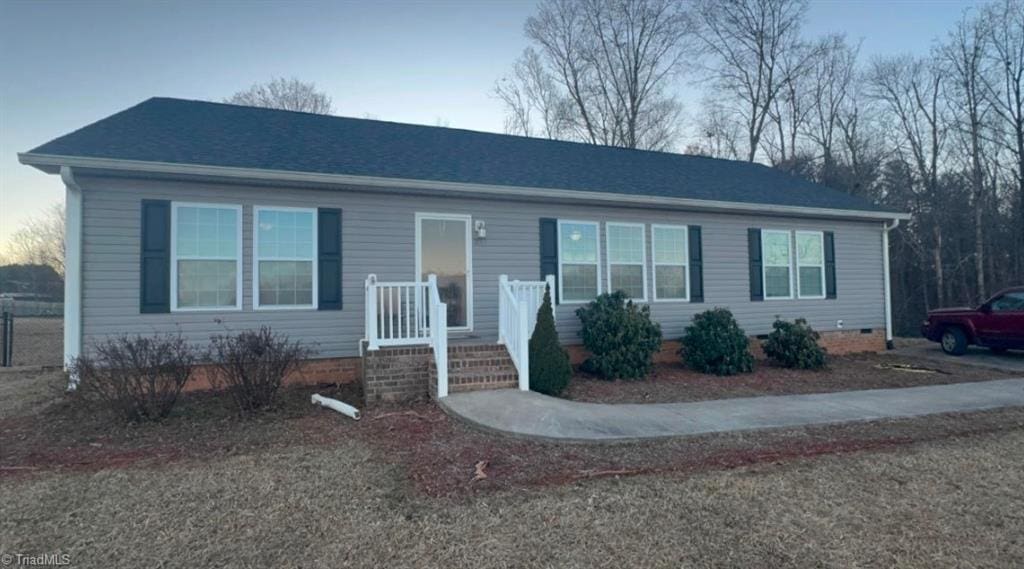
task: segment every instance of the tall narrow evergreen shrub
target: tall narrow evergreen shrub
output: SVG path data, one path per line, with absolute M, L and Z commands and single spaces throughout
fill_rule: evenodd
M 529 359 L 530 389 L 537 392 L 557 396 L 567 387 L 572 374 L 572 370 L 567 352 L 560 344 L 554 320 L 550 291 L 546 288 L 543 302 L 537 314 L 537 323 L 529 342 Z

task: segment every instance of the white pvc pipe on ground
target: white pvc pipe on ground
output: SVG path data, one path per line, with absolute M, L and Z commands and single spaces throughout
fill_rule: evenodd
M 361 415 L 359 410 L 354 407 L 340 401 L 333 399 L 324 397 L 318 394 L 313 394 L 311 400 L 313 404 L 328 408 L 343 414 L 355 420 L 359 420 Z

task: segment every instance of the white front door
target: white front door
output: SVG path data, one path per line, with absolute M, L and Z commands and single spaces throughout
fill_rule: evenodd
M 430 274 L 436 274 L 440 299 L 447 304 L 448 328 L 456 330 L 473 330 L 473 312 L 471 216 L 465 215 L 416 213 L 416 275 L 418 280 L 426 281 Z

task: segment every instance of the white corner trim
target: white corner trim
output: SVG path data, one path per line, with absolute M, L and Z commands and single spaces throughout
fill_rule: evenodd
M 203 176 L 244 180 L 362 186 L 385 190 L 408 189 L 446 193 L 457 192 L 488 195 L 532 197 L 649 206 L 675 207 L 699 211 L 711 211 L 855 219 L 888 220 L 910 219 L 910 214 L 900 213 L 797 206 L 791 206 L 654 196 L 643 196 L 591 191 L 436 181 L 429 180 L 301 172 L 278 170 L 114 159 L 25 153 L 18 153 L 20 163 L 37 167 L 51 167 L 70 166 L 92 169 L 189 176 Z
M 60 175 L 66 189 L 65 196 L 65 250 L 64 329 L 63 333 L 64 355 L 63 362 L 65 371 L 81 353 L 82 343 L 82 256 L 83 234 L 82 228 L 83 198 L 82 191 L 75 178 L 73 170 L 70 166 L 61 166 Z M 77 377 L 69 377 L 68 389 L 74 389 L 77 385 Z
M 894 229 L 899 225 L 899 219 L 894 219 L 891 225 L 888 223 L 883 223 L 882 235 L 883 271 L 884 305 L 885 313 L 886 339 L 886 346 L 888 350 L 893 348 L 892 312 L 890 270 L 889 232 Z

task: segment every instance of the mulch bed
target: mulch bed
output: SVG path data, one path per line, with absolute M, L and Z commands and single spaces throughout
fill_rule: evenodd
M 209 461 L 290 448 L 324 448 L 356 440 L 374 451 L 378 461 L 399 466 L 415 491 L 429 496 L 456 497 L 507 489 L 567 484 L 588 479 L 658 473 L 676 475 L 795 460 L 827 454 L 886 450 L 923 441 L 1023 429 L 1024 409 L 1007 409 L 981 413 L 940 415 L 908 420 L 712 435 L 664 441 L 609 445 L 559 444 L 521 440 L 479 432 L 444 414 L 434 403 L 424 402 L 369 410 L 359 422 L 311 405 L 308 398 L 313 391 L 359 404 L 358 385 L 289 388 L 284 391 L 278 408 L 248 419 L 238 419 L 223 397 L 208 393 L 187 394 L 171 418 L 157 424 L 125 425 L 62 400 L 35 414 L 0 419 L 0 479 L 15 479 L 51 473 L 82 472 L 127 468 L 157 468 L 190 461 Z
M 657 364 L 651 376 L 639 381 L 607 381 L 582 372 L 575 374 L 564 396 L 571 400 L 607 403 L 659 403 L 709 400 L 731 398 L 909 387 L 989 380 L 1012 377 L 1009 373 L 952 363 L 937 363 L 919 358 L 893 355 L 862 354 L 830 358 L 828 368 L 823 370 L 796 370 L 782 368 L 760 359 L 753 373 L 722 377 L 695 372 L 679 364 Z

